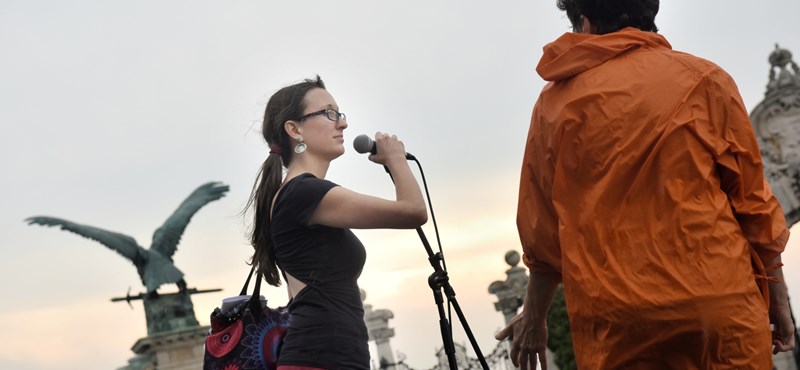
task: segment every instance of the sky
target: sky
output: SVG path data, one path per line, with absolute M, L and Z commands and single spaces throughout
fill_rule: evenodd
M 237 294 L 248 270 L 247 219 L 241 215 L 258 169 L 268 152 L 260 133 L 260 121 L 269 96 L 283 86 L 320 74 L 348 120 L 345 140 L 379 131 L 397 134 L 424 167 L 453 288 L 484 354 L 495 348 L 494 333 L 503 326 L 503 315 L 495 311 L 488 285 L 505 277 L 504 253 L 520 249 L 515 223 L 516 199 L 520 166 L 531 110 L 544 83 L 534 70 L 544 46 L 571 28 L 553 1 L 251 1 L 71 1 L 1 0 L 0 5 L 0 102 L 2 193 L 0 264 L 0 368 L 27 370 L 66 369 L 113 369 L 127 364 L 134 342 L 147 334 L 142 303 L 112 303 L 109 299 L 144 290 L 131 263 L 98 243 L 64 231 L 25 224 L 25 217 L 48 215 L 127 234 L 147 248 L 154 232 L 188 194 L 203 183 L 216 180 L 231 186 L 227 196 L 200 209 L 186 230 L 174 258 L 190 287 L 224 291 L 193 296 L 196 315 L 202 325 L 222 298 Z M 768 0 L 753 2 L 671 0 L 663 2 L 656 24 L 674 48 L 714 61 L 734 77 L 749 110 L 762 101 L 769 71 L 768 56 L 777 43 L 800 55 L 800 33 L 796 27 L 800 4 L 795 0 Z M 413 230 L 355 230 L 369 253 L 359 284 L 367 292 L 366 304 L 394 311 L 392 347 L 414 368 L 432 368 L 440 341 L 437 311 L 426 279 L 432 271 L 419 238 Z M 347 146 L 347 152 L 330 166 L 328 179 L 356 191 L 392 199 L 394 192 L 386 172 Z M 790 295 L 800 297 L 800 235 L 794 235 L 783 258 Z M 265 292 L 271 304 L 286 303 L 285 289 L 272 287 Z M 461 328 L 455 324 L 455 342 L 469 346 Z M 430 222 L 423 228 L 431 243 L 437 240 Z

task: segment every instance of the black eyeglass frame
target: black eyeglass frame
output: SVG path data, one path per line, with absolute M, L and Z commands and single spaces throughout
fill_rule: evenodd
M 342 119 L 346 119 L 346 115 L 333 109 L 327 108 L 321 110 L 310 113 L 303 116 L 298 119 L 301 122 L 309 118 L 319 115 L 325 115 L 330 121 L 337 122 Z

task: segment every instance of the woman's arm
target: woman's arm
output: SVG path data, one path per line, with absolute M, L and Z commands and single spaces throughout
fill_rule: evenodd
M 394 136 L 378 133 L 375 137 L 376 144 L 380 149 L 377 154 L 370 155 L 370 160 L 379 164 L 385 165 L 391 172 L 396 187 L 396 199 L 392 201 L 355 192 L 342 187 L 333 188 L 325 195 L 310 219 L 310 224 L 319 224 L 333 227 L 365 229 L 374 228 L 415 228 L 427 222 L 427 209 L 421 191 L 405 157 L 405 149 L 403 143 Z

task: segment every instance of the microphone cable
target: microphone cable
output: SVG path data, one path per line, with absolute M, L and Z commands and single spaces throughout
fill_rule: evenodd
M 423 169 L 420 162 L 416 157 L 412 157 L 412 160 L 417 164 L 423 183 L 423 187 L 427 201 L 430 211 L 435 233 L 438 251 L 441 255 L 442 259 L 443 270 L 447 273 L 447 269 L 439 233 L 438 226 L 432 204 L 426 179 Z
M 409 158 L 417 164 L 421 176 L 424 190 L 433 223 L 437 246 L 438 246 L 438 252 L 441 258 L 442 268 L 449 282 L 449 276 L 447 273 L 447 269 L 445 256 L 443 252 L 438 226 L 435 215 L 424 171 L 419 161 L 414 155 Z M 447 305 L 447 319 L 450 339 L 453 335 L 452 314 L 452 307 L 450 299 L 446 299 Z M 445 350 L 444 346 L 441 350 Z

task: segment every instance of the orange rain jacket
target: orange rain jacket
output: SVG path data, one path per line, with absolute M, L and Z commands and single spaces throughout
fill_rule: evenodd
M 546 46 L 536 71 L 548 82 L 534 107 L 522 169 L 517 221 L 526 265 L 537 274 L 555 273 L 562 277 L 578 365 L 581 369 L 658 368 L 689 369 L 771 369 L 771 339 L 766 305 L 757 285 L 753 264 L 770 262 L 782 252 L 789 235 L 780 206 L 764 178 L 759 150 L 749 118 L 733 80 L 714 63 L 674 50 L 661 35 L 629 28 L 606 35 L 566 34 Z

